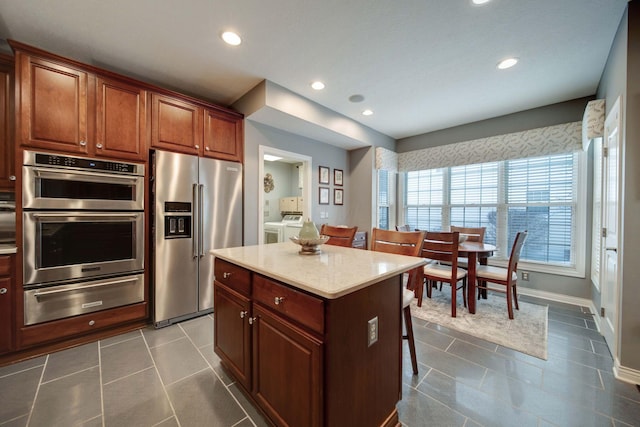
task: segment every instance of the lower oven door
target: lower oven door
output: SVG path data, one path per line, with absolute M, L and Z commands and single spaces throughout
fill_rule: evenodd
M 23 242 L 24 246 L 23 261 L 24 284 L 29 285 L 68 281 L 92 277 L 133 273 L 144 269 L 144 212 L 86 212 L 24 211 L 23 216 Z
M 24 301 L 24 321 L 26 326 L 44 322 L 107 309 L 144 301 L 144 274 L 135 274 L 137 275 L 124 276 L 92 281 L 87 281 L 78 283 L 36 288 L 25 290 Z

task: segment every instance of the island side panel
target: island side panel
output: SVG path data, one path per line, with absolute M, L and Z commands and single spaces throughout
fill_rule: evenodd
M 328 301 L 326 313 L 327 332 L 325 336 L 325 403 L 326 413 L 325 426 L 341 425 L 380 426 L 387 425 L 399 425 L 396 404 L 401 398 L 401 387 L 402 339 L 401 274 L 337 299 Z M 368 320 L 378 317 L 378 341 L 368 347 Z

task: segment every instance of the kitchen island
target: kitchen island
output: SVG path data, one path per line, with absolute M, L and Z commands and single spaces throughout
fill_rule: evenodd
M 214 307 L 214 350 L 247 394 L 275 426 L 399 426 L 396 404 L 401 399 L 402 330 L 401 301 L 402 273 L 426 264 L 424 259 L 342 247 L 323 245 L 319 255 L 299 255 L 299 246 L 291 242 L 213 250 L 215 258 Z

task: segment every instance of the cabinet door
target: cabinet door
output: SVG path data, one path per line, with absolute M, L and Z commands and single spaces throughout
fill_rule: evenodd
M 49 61 L 17 52 L 16 59 L 17 72 L 16 77 L 20 82 L 20 98 L 19 112 L 20 120 L 19 139 L 22 145 L 40 148 L 87 154 L 88 150 L 88 82 L 89 76 L 86 72 Z
M 201 151 L 203 132 L 202 121 L 203 109 L 196 105 L 178 99 L 152 93 L 152 129 L 151 146 L 158 148 L 190 154 L 198 155 Z
M 11 350 L 13 332 L 12 317 L 13 313 L 11 301 L 12 297 L 11 284 L 11 278 L 0 278 L 0 355 Z
M 14 314 L 12 301 L 13 297 L 12 278 L 12 264 L 14 261 L 14 256 L 0 256 L 0 354 L 6 353 L 12 350 L 13 324 L 13 318 Z
M 95 151 L 97 155 L 136 160 L 146 160 L 147 153 L 145 140 L 146 118 L 146 91 L 138 87 L 114 80 L 108 79 L 98 76 L 97 81 L 96 104 L 96 130 Z
M 303 331 L 254 303 L 253 314 L 257 320 L 253 325 L 253 391 L 255 398 L 271 419 L 276 421 L 276 425 L 289 426 L 322 426 L 322 343 Z
M 251 346 L 249 321 L 250 309 L 249 299 L 215 281 L 214 288 L 214 351 L 223 361 L 227 367 L 247 390 L 250 390 L 251 359 L 250 344 Z
M 206 109 L 205 114 L 204 139 L 204 155 L 208 157 L 212 157 L 225 160 L 243 162 L 243 141 L 242 132 L 243 126 L 241 118 L 230 116 L 226 116 L 218 112 Z
M 12 61 L 5 62 L 4 57 L 0 56 L 0 189 L 6 189 L 13 190 L 15 181 L 14 163 L 14 143 L 11 137 L 13 120 L 12 109 L 12 93 L 13 65 Z

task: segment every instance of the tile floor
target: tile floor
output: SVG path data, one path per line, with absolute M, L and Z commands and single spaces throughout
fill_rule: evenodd
M 550 302 L 548 360 L 544 361 L 414 318 L 420 374 L 413 377 L 406 344 L 404 355 L 403 399 L 398 404 L 401 422 L 406 427 L 427 426 L 621 426 L 640 425 L 640 393 L 635 386 L 615 380 L 612 374 L 612 359 L 587 309 Z M 206 316 L 158 330 L 149 328 L 0 368 L 0 426 L 118 426 L 223 426 L 266 426 L 265 421 L 249 403 L 220 365 L 213 351 L 213 317 Z M 535 303 L 533 298 L 521 297 Z

